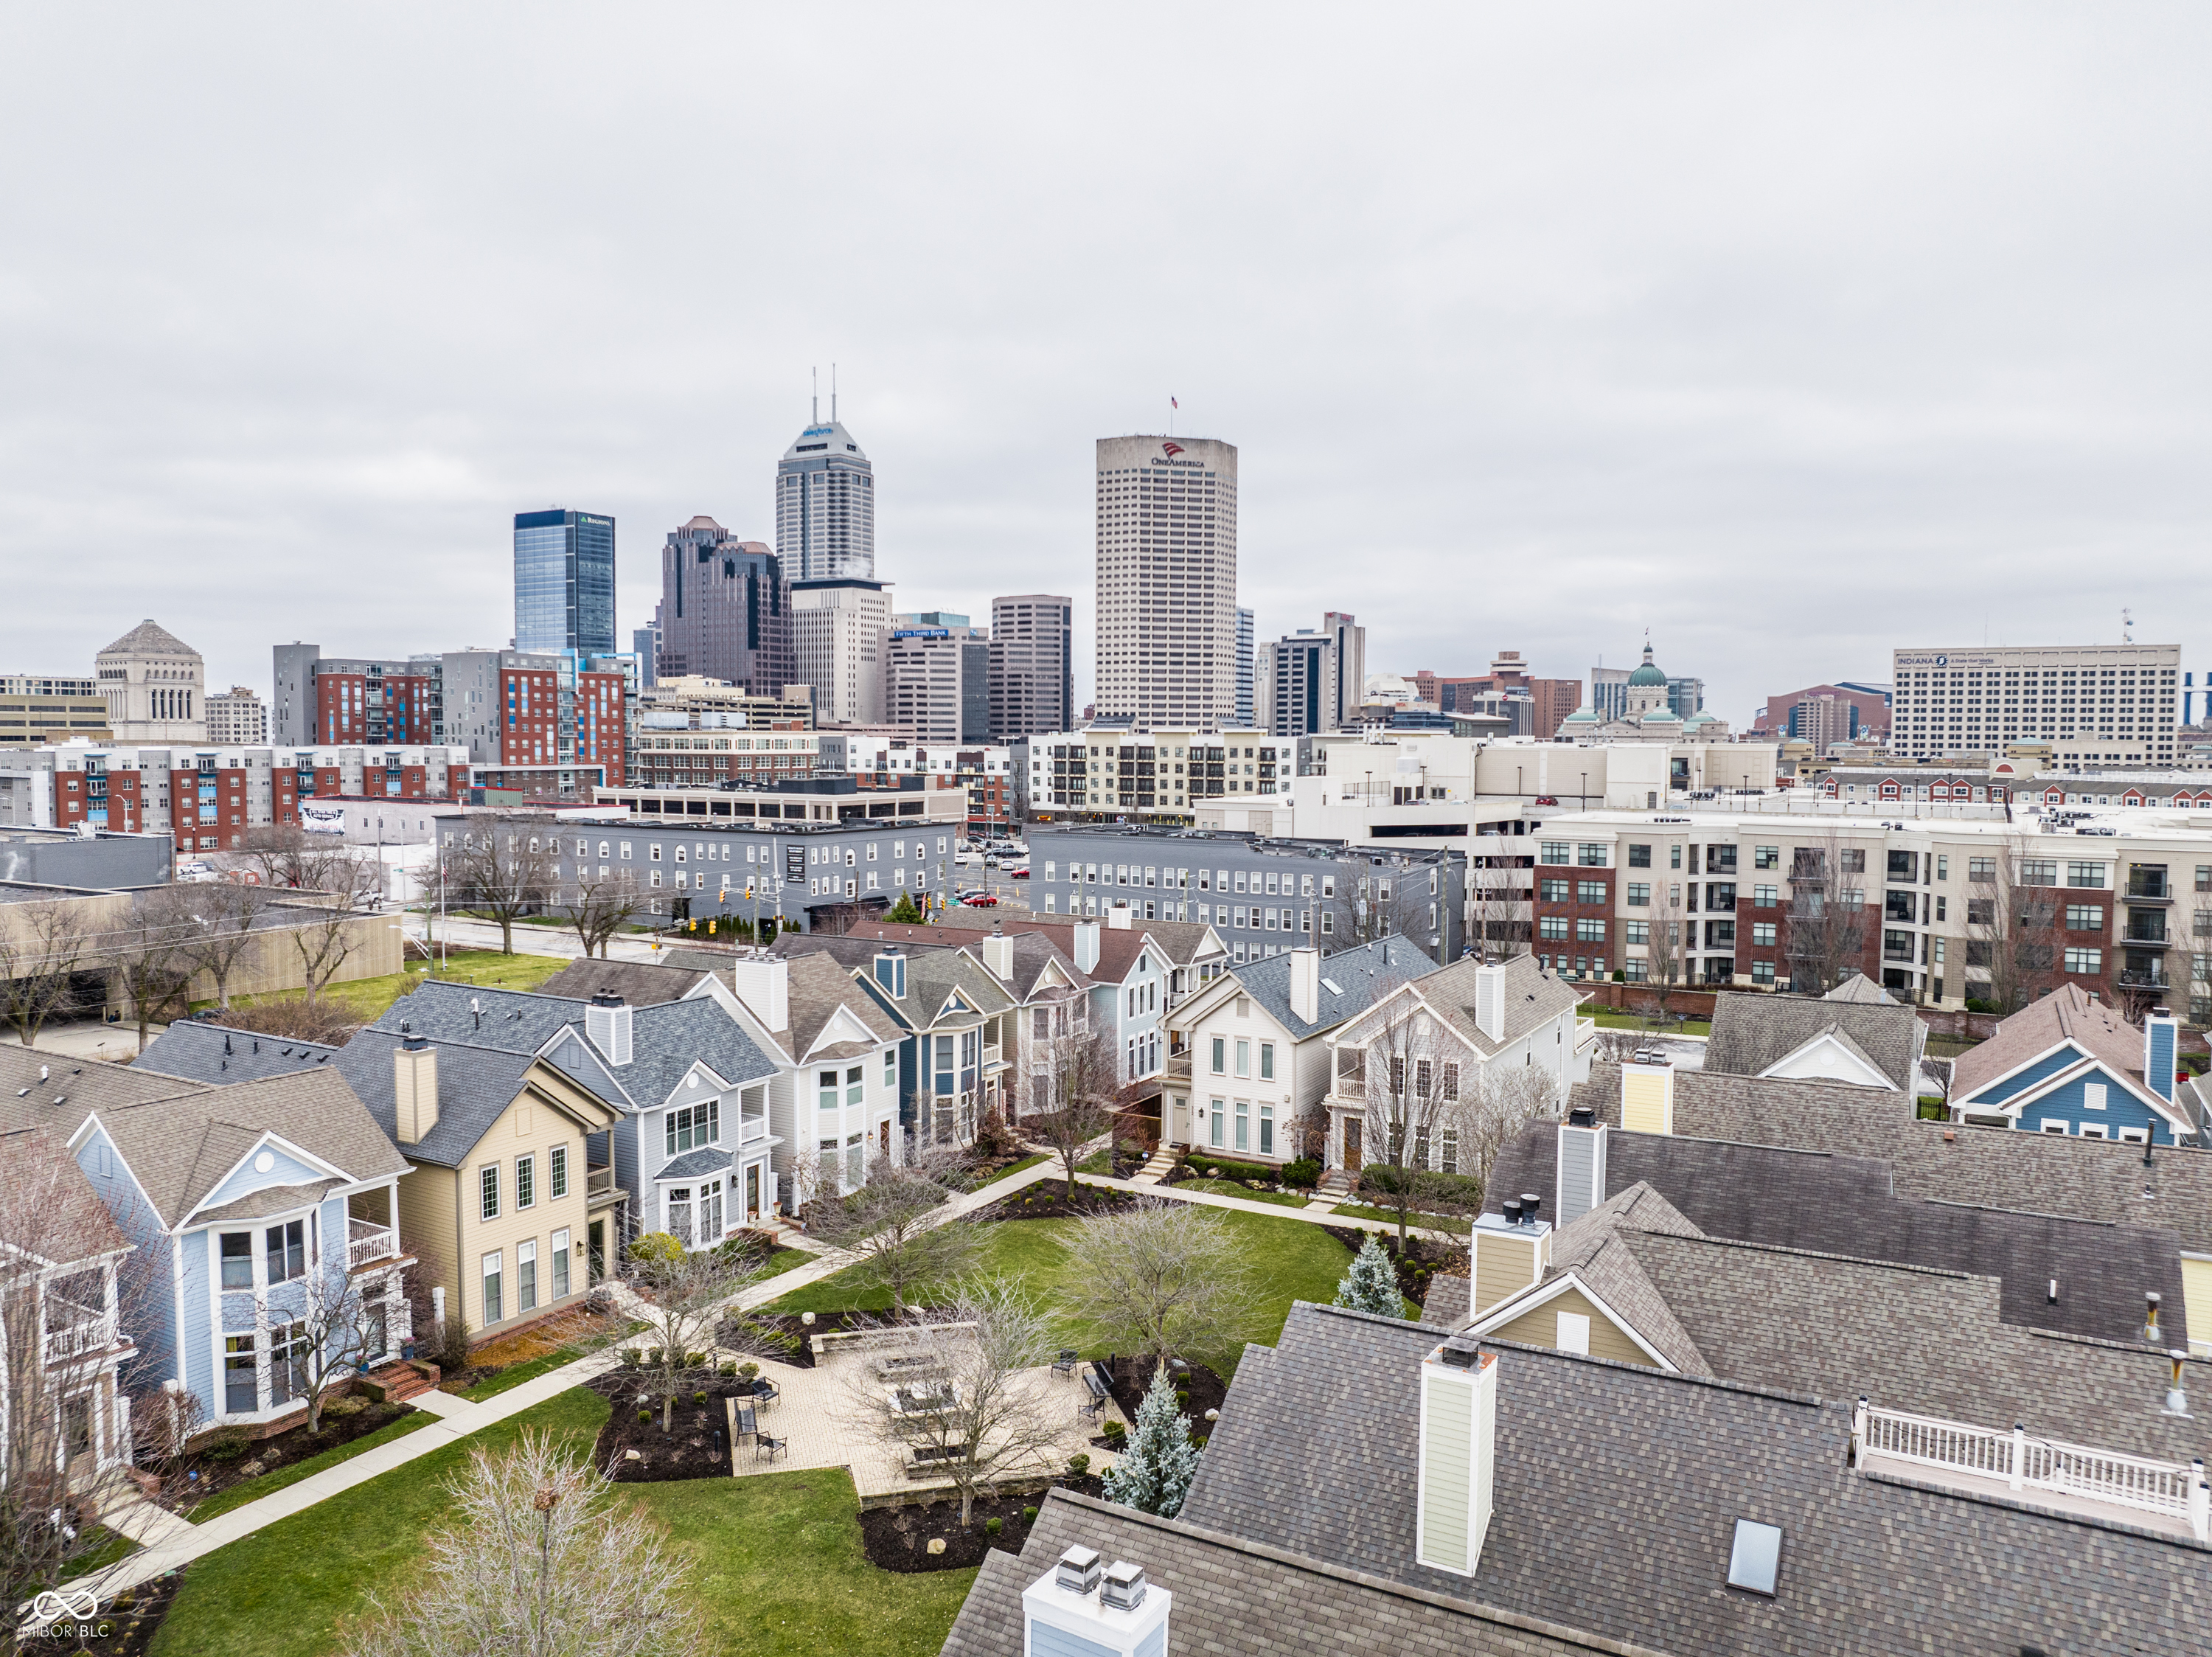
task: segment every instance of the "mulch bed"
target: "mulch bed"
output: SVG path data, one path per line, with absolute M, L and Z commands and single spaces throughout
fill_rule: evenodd
M 615 1483 L 661 1482 L 730 1476 L 729 1415 L 724 1399 L 750 1395 L 750 1386 L 738 1379 L 693 1372 L 680 1380 L 671 1431 L 662 1431 L 661 1378 L 657 1372 L 626 1369 L 594 1377 L 585 1384 L 611 1400 L 611 1416 L 595 1442 L 592 1461 Z M 649 1422 L 638 1420 L 641 1398 L 649 1399 L 653 1413 Z M 707 1393 L 704 1404 L 694 1401 L 695 1390 Z
M 145 1657 L 183 1584 L 184 1567 L 122 1592 L 112 1601 L 102 1605 L 94 1617 L 55 1627 L 55 1634 L 45 1639 L 23 1639 L 21 1649 L 30 1654 L 92 1652 L 99 1657 Z
M 841 1331 L 851 1327 L 872 1327 L 887 1322 L 889 1313 L 849 1311 L 816 1313 L 810 1325 L 800 1313 L 782 1313 L 771 1316 L 754 1315 L 723 1325 L 716 1337 L 720 1344 L 732 1350 L 757 1346 L 763 1331 L 788 1337 L 793 1343 L 791 1349 L 775 1353 L 777 1361 L 804 1368 L 814 1368 L 816 1362 L 808 1336 Z
M 1178 1391 L 1188 1393 L 1182 1410 L 1189 1432 L 1195 1441 L 1206 1439 L 1216 1423 L 1206 1420 L 1207 1410 L 1219 1410 L 1225 1398 L 1226 1383 L 1210 1368 L 1193 1362 L 1175 1379 Z M 1133 1425 L 1144 1395 L 1152 1381 L 1153 1368 L 1146 1358 L 1116 1355 L 1104 1361 L 1110 1375 L 1109 1392 L 1125 1418 Z
M 1064 1179 L 1042 1183 L 1005 1197 L 969 1216 L 969 1223 L 989 1223 L 1011 1220 L 1081 1217 L 1125 1211 L 1139 1205 L 1143 1198 L 1135 1193 L 1079 1184 L 1073 1200 L 1066 1196 Z
M 1021 1494 L 977 1496 L 974 1504 L 972 1528 L 961 1529 L 957 1499 L 905 1506 L 863 1508 L 858 1514 L 867 1557 L 877 1567 L 903 1574 L 972 1568 L 981 1564 L 990 1550 L 1019 1554 L 1031 1528 L 1024 1510 L 1042 1506 L 1043 1490 Z M 1066 1476 L 1053 1481 L 1054 1486 L 1094 1497 L 1102 1494 L 1103 1482 L 1097 1475 Z M 1004 1521 L 999 1535 L 987 1534 L 984 1522 L 994 1517 Z M 946 1544 L 942 1552 L 931 1554 L 927 1544 L 940 1538 Z
M 1350 1228 L 1326 1227 L 1322 1228 L 1357 1254 L 1369 1234 L 1376 1236 L 1392 1257 L 1401 1295 L 1419 1307 L 1425 1304 L 1430 1282 L 1437 1276 L 1467 1276 L 1467 1252 L 1419 1237 L 1408 1237 L 1407 1251 L 1401 1255 L 1395 1231 L 1372 1234 Z
M 222 1430 L 206 1435 L 179 1461 L 163 1471 L 161 1496 L 179 1505 L 179 1511 L 213 1494 L 330 1449 L 337 1448 L 416 1411 L 413 1404 L 359 1399 L 364 1408 L 349 1416 L 332 1413 L 333 1400 L 325 1406 L 320 1433 L 309 1434 L 304 1416 L 299 1425 L 263 1440 L 246 1441 L 242 1433 L 231 1435 Z M 233 1444 L 243 1446 L 234 1456 L 218 1453 Z

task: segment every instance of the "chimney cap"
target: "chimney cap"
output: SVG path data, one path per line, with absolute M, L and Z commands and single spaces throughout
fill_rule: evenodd
M 1480 1355 L 1478 1343 L 1470 1337 L 1456 1336 L 1444 1341 L 1437 1349 L 1435 1356 L 1445 1366 L 1460 1368 L 1473 1368 L 1477 1367 Z
M 421 1051 L 428 1049 L 429 1041 L 425 1038 L 410 1034 L 404 1036 L 400 1046 L 402 1051 L 410 1052 Z
M 620 1007 L 625 1005 L 624 997 L 608 990 L 602 989 L 593 995 L 591 1005 L 605 1008 Z
M 1102 1608 L 1133 1611 L 1144 1603 L 1147 1587 L 1145 1572 L 1141 1566 L 1125 1561 L 1117 1561 L 1105 1571 L 1101 1599 Z
M 1501 1212 L 1508 1224 L 1516 1226 L 1521 1222 L 1522 1207 L 1518 1197 L 1507 1197 L 1501 1202 Z
M 1096 1550 L 1078 1544 L 1068 1548 L 1057 1561 L 1054 1585 L 1064 1590 L 1080 1594 L 1087 1594 L 1097 1587 L 1103 1567 L 1101 1556 Z
M 1568 1124 L 1574 1127 L 1587 1128 L 1595 1126 L 1595 1112 L 1594 1107 L 1583 1106 L 1571 1107 L 1568 1114 Z
M 1521 1196 L 1521 1205 L 1524 1219 L 1530 1223 L 1534 1223 L 1544 1199 L 1539 1193 L 1523 1192 Z

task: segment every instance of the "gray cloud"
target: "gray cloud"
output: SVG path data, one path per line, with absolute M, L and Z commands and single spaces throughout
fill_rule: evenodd
M 906 604 L 983 611 L 996 590 L 1090 592 L 1091 440 L 1180 421 L 1241 445 L 1243 593 L 1270 633 L 1348 607 L 1370 624 L 1371 666 L 1474 670 L 1502 645 L 1563 676 L 1631 656 L 1648 624 L 1670 671 L 1702 673 L 1717 710 L 1740 722 L 1764 695 L 1822 678 L 1882 676 L 1893 643 L 2112 638 L 2131 601 L 2142 637 L 2179 638 L 2209 515 L 2205 17 L 2190 8 L 879 9 L 212 8 L 17 9 L 0 45 L 0 533 L 4 668 L 69 672 L 146 613 L 201 646 L 218 677 L 264 685 L 273 641 L 391 651 L 498 642 L 510 632 L 507 515 L 558 501 L 618 515 L 625 629 L 650 612 L 661 535 L 696 511 L 766 539 L 773 464 L 804 415 L 809 365 L 840 362 L 845 415 L 878 467 L 880 564 Z

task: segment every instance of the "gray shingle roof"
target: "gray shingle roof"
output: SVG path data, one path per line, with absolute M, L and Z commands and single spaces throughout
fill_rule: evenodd
M 1775 1097 L 1775 1110 L 1838 1097 L 1864 1108 L 1869 1090 L 1837 1084 L 1766 1081 L 1681 1070 L 1675 1075 L 1675 1136 L 1608 1132 L 1605 1148 L 1607 1196 L 1645 1181 L 1706 1236 L 1966 1271 L 2003 1281 L 2002 1316 L 2012 1324 L 2124 1342 L 2140 1327 L 2145 1290 L 2160 1291 L 2170 1319 L 2180 1318 L 2179 1239 L 2151 1213 L 2126 1226 L 1936 1199 L 1911 1191 L 1886 1160 L 1691 1136 L 1701 1096 L 1750 1087 Z M 1554 1191 L 1558 1130 L 1553 1124 L 1527 1126 L 1500 1151 L 1489 1185 L 1494 1193 Z M 1572 1100 L 1616 1127 L 1620 1118 L 1618 1066 L 1599 1064 Z M 2057 1304 L 2046 1302 L 2047 1282 L 2056 1276 L 2063 1287 Z M 2000 1130 L 1963 1130 L 2031 1140 L 2043 1137 Z M 1897 1095 L 1880 1095 L 1884 1101 L 1908 1110 Z
M 777 1069 L 724 1008 L 707 997 L 632 1008 L 633 1058 L 629 1065 L 615 1066 L 592 1047 L 585 1033 L 586 1002 L 539 994 L 483 989 L 431 979 L 397 1002 L 369 1028 L 396 1035 L 403 1024 L 430 1040 L 518 1053 L 538 1054 L 567 1031 L 585 1063 L 563 1056 L 556 1062 L 619 1108 L 644 1109 L 659 1106 L 675 1093 L 695 1063 L 704 1062 L 727 1083 L 740 1084 L 770 1077 Z M 481 1006 L 481 1017 L 471 1008 L 472 1000 Z
M 1954 1062 L 1952 1099 L 1965 1100 L 2008 1071 L 2063 1041 L 2069 1041 L 2117 1073 L 2130 1076 L 2139 1086 L 2143 1082 L 2143 1037 L 2141 1030 L 2129 1025 L 2110 1004 L 2091 999 L 2078 985 L 2069 983 L 2002 1020 L 1993 1036 L 1972 1047 Z
M 886 947 L 885 941 L 857 934 L 832 936 L 786 934 L 772 947 L 795 959 L 805 953 L 825 953 L 848 970 L 867 980 L 878 1002 L 908 1028 L 931 1028 L 949 997 L 957 990 L 981 1016 L 993 1016 L 1016 1005 L 1005 989 L 965 950 L 940 944 L 890 941 L 907 960 L 907 995 L 902 1000 L 892 997 L 869 977 L 874 958 Z M 892 931 L 925 931 L 929 929 L 887 929 Z
M 1477 974 L 1483 963 L 1471 958 L 1450 964 L 1419 980 L 1418 988 L 1425 1001 L 1437 1011 L 1469 1045 L 1486 1057 L 1525 1037 L 1532 1030 L 1574 1008 L 1582 998 L 1579 991 L 1545 970 L 1534 955 L 1521 955 L 1504 963 L 1505 977 L 1503 1001 L 1504 1017 L 1503 1039 L 1493 1042 L 1477 1027 L 1474 1009 Z
M 728 1148 L 707 1147 L 684 1153 L 660 1167 L 653 1176 L 655 1180 L 694 1179 L 728 1171 L 731 1162 L 731 1152 Z
M 439 1112 L 437 1123 L 420 1142 L 402 1148 L 410 1159 L 434 1166 L 459 1167 L 524 1088 L 524 1078 L 534 1062 L 531 1055 L 441 1040 L 433 1044 Z M 386 1131 L 396 1136 L 396 1084 L 394 1057 L 402 1039 L 396 1034 L 368 1028 L 356 1033 L 336 1062 Z
M 1284 954 L 1232 967 L 1230 975 L 1294 1038 L 1302 1039 L 1329 1030 L 1363 1012 L 1382 995 L 1402 983 L 1437 971 L 1432 958 L 1405 938 L 1390 937 L 1322 957 L 1320 963 L 1319 1018 L 1311 1024 L 1296 1016 L 1290 1007 L 1291 956 Z
M 1723 992 L 1717 995 L 1704 1064 L 1709 1071 L 1756 1076 L 1827 1029 L 1838 1028 L 1897 1089 L 1915 1092 L 1917 1063 L 1925 1044 L 1925 1028 L 1912 1008 L 1902 1004 Z
M 1899 1005 L 1896 998 L 1860 972 L 1855 972 L 1844 978 L 1821 998 L 1827 1001 L 1879 1005 Z
M 150 1044 L 132 1068 L 156 1071 L 211 1085 L 297 1073 L 328 1064 L 339 1048 L 331 1045 L 270 1036 L 211 1023 L 181 1021 L 171 1025 Z
M 1245 1544 L 1328 1562 L 1230 1609 L 1249 1624 L 1223 1648 L 1298 1654 L 1399 1648 L 1395 1630 L 1340 1575 L 1348 1570 L 1434 1597 L 1425 1602 L 1461 1611 L 1471 1645 L 1482 1605 L 1605 1640 L 1715 1657 L 1775 1653 L 2166 1652 L 2198 1648 L 2203 1633 L 2205 1550 L 2195 1544 L 1863 1472 L 1847 1466 L 1850 1405 L 1498 1343 L 1493 1517 L 1472 1580 L 1424 1567 L 1414 1559 L 1418 1364 L 1439 1337 L 1421 1326 L 1301 1304 L 1294 1307 L 1273 1361 L 1239 1368 L 1176 1529 L 1232 1535 Z M 1018 1575 L 997 1567 L 976 1616 L 957 1623 L 952 1651 L 1017 1650 L 1006 1591 L 1040 1573 L 1066 1541 L 1110 1536 L 1109 1554 L 1160 1569 L 1172 1588 L 1182 1554 L 1079 1509 L 1034 1536 Z M 1784 1533 L 1778 1592 L 1771 1599 L 1726 1587 L 1729 1543 L 1738 1518 L 1780 1525 Z M 1170 1657 L 1214 1649 L 1214 1623 L 1204 1609 L 1196 1629 L 1170 1629 Z
M 708 972 L 666 963 L 648 963 L 578 959 L 538 986 L 538 994 L 586 1002 L 603 991 L 612 992 L 635 1008 L 681 1000 L 693 990 Z

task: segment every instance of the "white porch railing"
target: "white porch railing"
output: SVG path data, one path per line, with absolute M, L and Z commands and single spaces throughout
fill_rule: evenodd
M 358 1268 L 376 1260 L 396 1256 L 398 1252 L 396 1229 L 349 1215 L 349 1263 L 350 1267 Z
M 61 1362 L 113 1344 L 116 1323 L 102 1310 L 82 1307 L 54 1295 L 48 1295 L 46 1310 L 48 1321 L 43 1341 L 43 1361 L 48 1364 Z
M 1856 1411 L 1854 1435 L 1860 1453 L 2007 1483 L 2014 1491 L 2041 1490 L 2185 1520 L 2200 1542 L 2212 1538 L 2212 1489 L 2206 1485 L 2204 1464 L 2166 1462 L 2035 1437 L 2017 1425 L 2008 1431 L 1874 1408 L 1863 1399 Z

